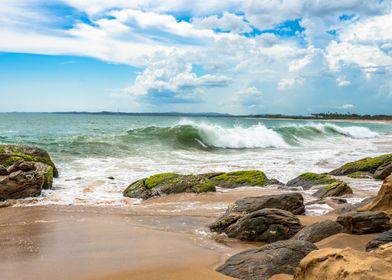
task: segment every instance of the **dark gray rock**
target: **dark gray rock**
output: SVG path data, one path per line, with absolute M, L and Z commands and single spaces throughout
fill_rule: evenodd
M 290 212 L 282 210 L 270 208 L 259 210 L 244 216 L 229 226 L 224 231 L 228 237 L 235 238 L 246 241 L 260 241 L 270 243 L 280 240 L 288 239 L 297 233 L 303 227 L 297 217 Z
M 318 222 L 305 227 L 299 231 L 296 235 L 291 238 L 294 240 L 299 240 L 308 241 L 312 243 L 318 242 L 319 241 L 330 236 L 338 233 L 345 232 L 346 230 L 343 226 L 336 222 L 331 220 L 326 220 L 324 221 Z
M 390 220 L 389 216 L 385 213 L 380 211 L 367 211 L 365 212 L 349 212 L 341 215 L 337 217 L 336 221 L 345 227 L 349 233 L 356 234 L 364 234 L 381 232 L 389 230 L 391 226 L 390 224 Z
M 288 211 L 296 215 L 303 214 L 305 210 L 303 202 L 304 201 L 302 195 L 299 193 L 286 193 L 284 194 L 273 195 L 269 195 L 254 197 L 248 197 L 241 199 L 237 200 L 234 204 L 229 206 L 225 213 L 220 217 L 212 224 L 210 225 L 210 229 L 217 232 L 223 232 L 227 227 L 235 222 L 242 217 L 248 214 L 261 209 L 268 208 L 274 208 Z
M 387 162 L 379 166 L 375 172 L 373 177 L 376 179 L 384 180 L 385 179 L 391 174 L 392 174 L 392 162 Z
M 0 166 L 0 176 L 4 176 L 9 175 L 9 173 L 5 167 L 1 165 Z
M 392 242 L 392 230 L 390 230 L 382 233 L 374 239 L 369 242 L 366 247 L 366 251 L 369 251 L 377 249 L 379 247 L 384 244 Z
M 294 274 L 296 268 L 302 259 L 313 250 L 317 250 L 316 246 L 310 242 L 298 240 L 289 240 L 285 241 L 279 241 L 262 247 L 258 249 L 247 250 L 231 257 L 221 266 L 216 270 L 228 276 L 245 280 L 267 280 L 275 274 Z
M 320 189 L 313 194 L 313 196 L 321 198 L 342 196 L 348 194 L 352 194 L 353 192 L 351 188 L 345 182 L 341 181 L 337 181 L 335 182 L 330 184 L 326 186 L 321 187 Z
M 327 174 L 308 173 L 304 173 L 293 179 L 287 182 L 286 186 L 289 187 L 301 187 L 305 190 L 307 190 L 317 185 L 326 185 L 335 182 L 336 180 L 329 175 Z

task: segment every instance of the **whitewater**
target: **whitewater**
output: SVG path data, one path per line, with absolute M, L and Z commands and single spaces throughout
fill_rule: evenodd
M 49 204 L 72 205 L 111 205 L 120 206 L 136 204 L 141 201 L 122 197 L 122 192 L 131 182 L 159 172 L 197 173 L 254 169 L 263 170 L 267 176 L 285 182 L 304 172 L 328 172 L 343 163 L 365 157 L 388 153 L 392 150 L 392 125 L 385 123 L 369 123 L 279 120 L 248 118 L 195 117 L 191 118 L 160 116 L 118 116 L 96 115 L 40 114 L 0 114 L 0 142 L 38 146 L 47 150 L 52 156 L 60 172 L 60 177 L 55 181 L 53 190 L 46 190 L 41 197 L 22 200 L 22 205 L 45 205 Z M 367 185 L 376 191 L 379 185 Z

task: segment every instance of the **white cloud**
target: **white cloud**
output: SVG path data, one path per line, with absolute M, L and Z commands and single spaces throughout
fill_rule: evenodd
M 283 78 L 278 82 L 277 89 L 282 91 L 290 89 L 294 87 L 294 86 L 303 82 L 303 79 L 299 78 L 296 78 L 293 77 L 289 78 Z
M 351 82 L 341 77 L 338 77 L 336 80 L 336 82 L 339 87 L 343 87 L 347 86 L 351 84 Z
M 171 55 L 163 60 L 151 63 L 142 73 L 137 76 L 133 85 L 125 90 L 130 94 L 136 96 L 145 96 L 151 93 L 162 93 L 176 95 L 180 99 L 182 93 L 193 93 L 196 89 L 207 88 L 226 87 L 232 82 L 231 78 L 220 75 L 213 75 L 209 74 L 198 76 L 192 71 L 192 64 L 183 62 L 176 59 L 175 55 Z
M 216 29 L 220 29 L 221 31 L 238 33 L 245 32 L 250 32 L 253 30 L 245 20 L 243 16 L 236 15 L 228 12 L 223 12 L 222 16 L 214 15 L 202 18 L 193 18 L 192 21 L 193 25 L 199 28 L 212 30 Z
M 337 109 L 355 109 L 356 107 L 355 105 L 351 104 L 344 104 L 342 105 L 334 107 Z

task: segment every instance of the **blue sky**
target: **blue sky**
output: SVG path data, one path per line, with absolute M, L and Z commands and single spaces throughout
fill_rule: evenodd
M 167 111 L 192 112 L 225 112 L 237 114 L 269 113 L 304 114 L 319 112 L 348 112 L 392 115 L 392 1 L 358 0 L 323 1 L 319 0 L 226 0 L 193 1 L 185 0 L 160 1 L 148 0 L 129 1 L 113 0 L 65 0 L 61 1 L 25 0 L 2 0 L 0 7 L 0 111 L 102 111 L 152 112 Z

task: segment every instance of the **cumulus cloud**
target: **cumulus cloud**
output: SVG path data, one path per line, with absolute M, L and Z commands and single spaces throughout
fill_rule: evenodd
M 136 78 L 134 83 L 125 91 L 134 96 L 143 96 L 154 95 L 155 98 L 165 97 L 166 101 L 170 101 L 168 97 L 173 97 L 176 103 L 178 103 L 182 101 L 187 102 L 191 99 L 195 101 L 200 97 L 196 95 L 200 89 L 226 87 L 231 83 L 232 79 L 228 77 L 220 75 L 214 75 L 208 74 L 197 76 L 193 71 L 192 64 L 180 62 L 175 59 L 175 56 L 170 56 L 163 60 L 157 61 L 152 63 L 140 74 Z
M 336 82 L 339 87 L 343 87 L 347 86 L 351 84 L 351 82 L 341 77 L 338 77 L 336 80 Z
M 355 105 L 351 104 L 344 104 L 342 105 L 334 107 L 337 109 L 347 109 L 345 110 L 351 109 L 355 109 L 356 107 Z

